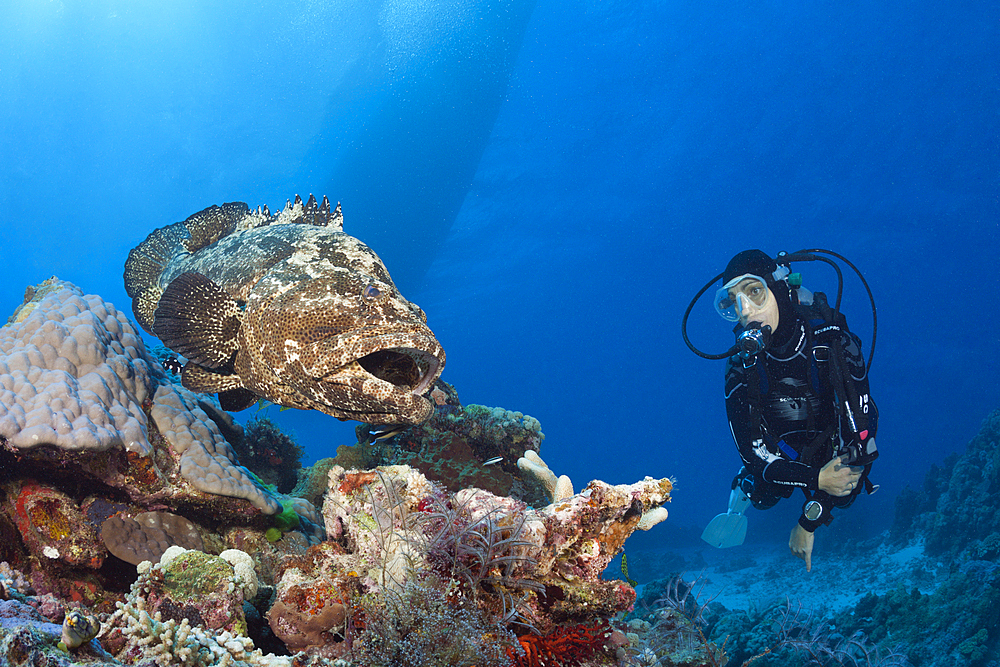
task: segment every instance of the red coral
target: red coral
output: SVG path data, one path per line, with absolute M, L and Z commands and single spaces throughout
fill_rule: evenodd
M 598 621 L 592 625 L 582 624 L 559 628 L 543 636 L 528 634 L 517 637 L 524 654 L 519 656 L 511 654 L 517 667 L 565 667 L 581 664 L 582 660 L 605 648 L 605 644 L 612 632 L 606 621 Z

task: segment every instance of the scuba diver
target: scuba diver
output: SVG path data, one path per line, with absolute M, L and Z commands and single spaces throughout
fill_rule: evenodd
M 856 267 L 838 254 L 824 250 L 806 250 L 773 259 L 760 250 L 744 250 L 731 259 L 725 270 L 697 294 L 683 317 L 682 332 L 687 345 L 701 357 L 728 360 L 725 376 L 725 401 L 728 419 L 743 465 L 733 481 L 728 511 L 712 520 L 701 537 L 720 549 L 744 543 L 747 505 L 766 510 L 801 488 L 805 497 L 802 512 L 790 535 L 789 546 L 810 572 L 815 529 L 832 521 L 832 510 L 850 507 L 862 490 L 872 494 L 877 489 L 868 476 L 878 452 L 875 442 L 878 412 L 869 392 L 867 371 L 872 359 L 866 364 L 858 337 L 848 330 L 846 320 L 839 311 L 843 282 L 838 264 L 816 253 L 830 254 L 847 263 L 858 273 L 872 300 L 873 325 L 872 355 L 877 324 L 871 291 Z M 711 355 L 701 352 L 687 339 L 686 322 L 694 304 L 720 277 L 723 283 L 714 300 L 715 309 L 724 319 L 735 323 L 736 344 L 723 354 Z M 822 291 L 813 294 L 801 286 L 801 276 L 790 272 L 791 261 L 825 261 L 837 270 L 839 281 L 836 305 L 831 307 Z

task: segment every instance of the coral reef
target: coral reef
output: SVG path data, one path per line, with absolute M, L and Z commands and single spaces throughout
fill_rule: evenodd
M 276 590 L 283 609 L 270 617 L 276 635 L 293 638 L 298 648 L 310 635 L 316 643 L 305 648 L 325 656 L 340 655 L 353 647 L 374 664 L 390 664 L 397 644 L 405 639 L 409 655 L 424 655 L 429 664 L 443 664 L 459 655 L 488 664 L 501 664 L 503 655 L 526 664 L 560 664 L 553 656 L 562 655 L 563 665 L 591 650 L 603 655 L 609 629 L 601 623 L 632 606 L 635 593 L 625 582 L 601 580 L 601 573 L 645 514 L 669 500 L 671 481 L 648 479 L 632 485 L 612 486 L 596 481 L 563 502 L 535 510 L 517 499 L 496 496 L 480 489 L 465 489 L 453 494 L 409 466 L 388 466 L 369 471 L 348 471 L 335 465 L 329 473 L 329 489 L 323 510 L 327 532 L 333 542 L 310 549 L 309 558 L 286 562 Z M 430 641 L 420 610 L 477 629 L 481 642 L 474 647 L 458 641 Z M 333 600 L 344 607 L 329 610 L 316 599 Z M 325 615 L 330 627 L 321 630 L 315 620 Z M 288 610 L 297 607 L 299 621 Z
M 136 577 L 120 560 L 134 565 L 145 559 L 156 560 L 166 547 L 175 544 L 217 552 L 242 545 L 224 542 L 226 533 L 253 543 L 253 533 L 263 535 L 286 504 L 292 514 L 302 514 L 306 545 L 291 537 L 270 548 L 272 566 L 285 553 L 300 553 L 321 534 L 319 514 L 306 501 L 283 499 L 239 464 L 227 437 L 236 439 L 241 431 L 211 397 L 199 396 L 180 386 L 146 350 L 133 325 L 109 303 L 54 278 L 28 291 L 26 300 L 0 333 L 0 556 L 27 572 L 39 593 L 51 593 L 68 600 L 110 608 Z
M 152 396 L 160 370 L 144 362 L 142 342 L 126 317 L 94 296 L 85 297 L 76 287 L 53 278 L 29 290 L 29 297 L 0 331 L 0 434 L 10 446 L 25 450 L 45 445 L 72 451 L 104 451 L 117 446 L 143 455 L 151 452 L 142 403 Z
M 281 493 L 290 493 L 297 482 L 297 473 L 301 467 L 302 450 L 292 437 L 282 432 L 275 423 L 265 416 L 258 413 L 254 418 L 250 419 L 242 429 L 242 437 L 237 439 L 233 446 L 240 462 L 258 476 L 264 483 L 272 485 Z
M 0 334 L 0 555 L 14 564 L 0 563 L 0 664 L 185 666 L 436 665 L 518 666 L 614 664 L 620 657 L 625 635 L 615 630 L 612 619 L 631 608 L 636 594 L 627 583 L 600 578 L 631 532 L 663 520 L 673 484 L 667 478 L 617 486 L 595 481 L 575 495 L 569 482 L 546 484 L 552 474 L 536 454 L 544 436 L 536 419 L 500 408 L 461 406 L 454 388 L 438 380 L 430 394 L 435 413 L 427 424 L 405 427 L 363 425 L 357 447 L 297 475 L 296 496 L 282 496 L 296 478 L 300 449 L 263 416 L 242 428 L 212 399 L 180 386 L 174 356 L 149 354 L 128 318 L 99 298 L 55 279 L 36 288 Z M 265 654 L 258 646 L 300 653 L 295 656 Z M 255 473 L 239 464 L 237 451 L 255 465 Z M 516 463 L 524 454 L 531 463 L 527 474 Z M 355 470 L 336 464 L 345 459 L 360 464 Z
M 690 583 L 679 575 L 647 585 L 638 610 L 630 616 L 626 626 L 630 657 L 629 664 L 639 667 L 713 667 L 734 666 L 809 667 L 913 667 L 897 641 L 879 641 L 862 630 L 851 627 L 851 619 L 840 616 L 832 620 L 789 601 L 774 602 L 744 610 L 730 611 L 711 598 L 702 599 L 706 581 L 700 578 Z
M 339 465 L 347 469 L 370 469 L 385 465 L 408 465 L 454 492 L 464 488 L 480 488 L 494 494 L 519 498 L 537 507 L 552 502 L 552 494 L 531 475 L 526 482 L 517 461 L 529 450 L 537 452 L 545 436 L 537 419 L 519 412 L 473 404 L 462 407 L 454 387 L 438 379 L 431 395 L 435 408 L 429 420 L 422 424 L 401 429 L 390 437 L 379 439 L 372 436 L 374 425 L 364 423 L 357 428 L 358 444 L 351 446 L 341 445 L 331 463 L 323 461 L 323 466 Z M 315 500 L 319 485 L 309 479 L 301 474 L 295 494 Z M 570 484 L 566 495 L 573 495 Z
M 979 433 L 970 441 L 964 453 L 947 457 L 943 466 L 932 466 L 921 491 L 906 490 L 897 498 L 893 537 L 898 541 L 923 539 L 928 555 L 938 557 L 951 568 L 948 577 L 933 593 L 900 589 L 881 596 L 868 596 L 853 611 L 858 620 L 850 626 L 866 631 L 875 639 L 882 639 L 890 633 L 894 639 L 911 643 L 910 655 L 915 663 L 923 665 L 954 665 L 958 667 L 987 664 L 987 658 L 1000 654 L 1000 636 L 993 630 L 1000 621 L 1000 515 L 995 511 L 1000 504 L 1000 409 L 985 418 Z
M 36 288 L 0 333 L 0 436 L 9 460 L 71 467 L 84 476 L 138 497 L 157 489 L 165 497 L 183 496 L 187 491 L 247 499 L 262 512 L 280 512 L 280 503 L 242 469 L 215 422 L 198 406 L 199 397 L 169 380 L 158 362 L 149 355 L 132 324 L 110 304 L 93 295 L 84 296 L 78 287 L 52 278 Z M 168 446 L 157 449 L 155 433 L 160 435 Z M 179 477 L 165 459 L 180 471 Z
M 933 465 L 920 492 L 907 489 L 897 499 L 893 536 L 903 541 L 919 534 L 926 540 L 927 553 L 955 558 L 994 554 L 994 561 L 997 550 L 995 544 L 1000 537 L 1000 517 L 995 510 L 1000 504 L 1000 409 L 988 416 L 977 435 L 968 444 L 966 450 L 961 456 L 954 454 L 945 459 L 943 467 Z

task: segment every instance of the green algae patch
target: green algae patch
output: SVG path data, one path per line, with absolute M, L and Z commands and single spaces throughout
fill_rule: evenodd
M 215 556 L 192 550 L 179 555 L 168 563 L 164 570 L 164 590 L 176 601 L 193 601 L 203 598 L 209 594 L 227 590 L 232 581 L 233 569 L 227 562 Z

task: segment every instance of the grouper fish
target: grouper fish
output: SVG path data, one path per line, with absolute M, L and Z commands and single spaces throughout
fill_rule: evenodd
M 425 421 L 433 411 L 427 395 L 444 368 L 445 353 L 426 323 L 425 313 L 399 293 L 379 257 L 359 240 L 343 232 L 341 207 L 332 210 L 326 196 L 320 204 L 311 196 L 305 205 L 298 196 L 274 216 L 264 206 L 252 210 L 242 201 L 209 207 L 182 221 L 155 230 L 129 254 L 124 273 L 125 285 L 138 324 L 187 360 L 181 372 L 182 385 L 196 392 L 217 393 L 223 408 L 234 412 L 251 406 L 261 398 L 283 406 L 318 410 L 335 417 L 377 424 L 416 424 Z

